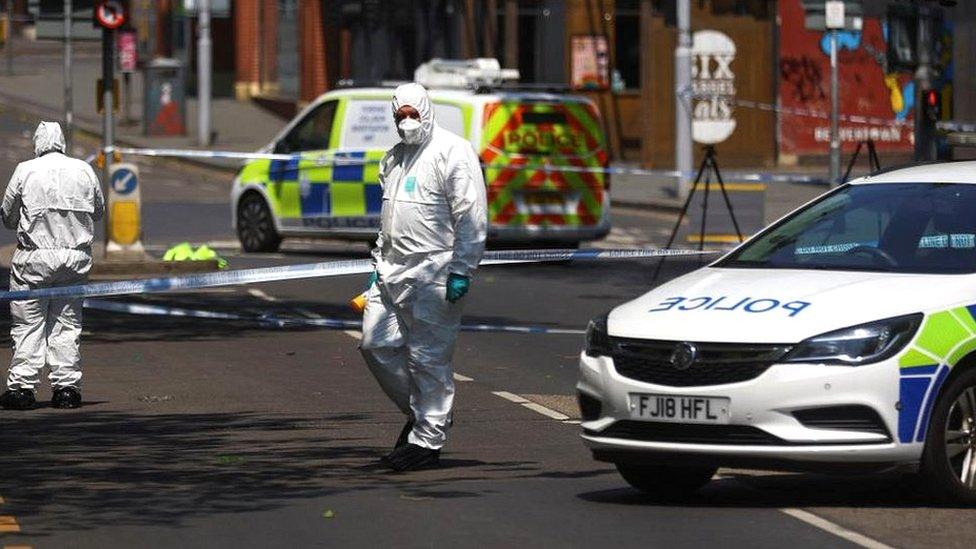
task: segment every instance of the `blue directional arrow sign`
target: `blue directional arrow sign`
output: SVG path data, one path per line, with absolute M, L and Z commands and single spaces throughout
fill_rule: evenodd
M 113 191 L 121 195 L 127 195 L 136 189 L 137 185 L 137 176 L 135 172 L 126 168 L 121 168 L 115 171 L 114 171 L 111 177 L 111 184 Z

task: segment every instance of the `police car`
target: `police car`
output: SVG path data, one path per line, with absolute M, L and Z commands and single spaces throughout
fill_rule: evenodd
M 614 463 L 625 480 L 638 489 L 661 494 L 691 492 L 709 481 L 719 465 L 830 471 L 908 469 L 920 471 L 928 487 L 955 499 L 976 504 L 976 161 L 910 167 L 863 178 L 826 194 L 781 219 L 711 265 L 671 281 L 589 323 L 577 387 L 583 418 L 582 437 L 596 459 Z
M 499 68 L 496 59 L 460 62 L 435 60 L 418 68 L 416 80 L 428 86 L 438 124 L 470 141 L 479 153 L 486 177 L 490 240 L 572 244 L 605 236 L 610 228 L 608 159 L 606 141 L 597 107 L 586 97 L 549 93 L 504 90 L 504 79 L 513 77 Z M 378 163 L 398 139 L 390 106 L 392 87 L 346 88 L 324 94 L 297 115 L 262 152 L 289 155 L 288 160 L 255 160 L 246 164 L 235 179 L 232 192 L 233 223 L 244 251 L 260 252 L 277 250 L 284 236 L 319 236 L 370 240 L 379 229 L 382 193 L 378 179 Z

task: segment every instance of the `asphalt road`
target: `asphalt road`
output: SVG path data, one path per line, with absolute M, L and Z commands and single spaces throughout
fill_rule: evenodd
M 83 341 L 86 405 L 79 410 L 0 411 L 0 546 L 63 547 L 473 546 L 832 547 L 864 545 L 971 547 L 976 531 L 976 511 L 931 505 L 916 494 L 912 484 L 892 475 L 843 477 L 725 469 L 697 495 L 679 503 L 661 504 L 627 487 L 610 465 L 594 462 L 578 439 L 573 391 L 581 335 L 461 334 L 456 355 L 458 388 L 456 424 L 440 470 L 398 475 L 377 470 L 373 463 L 388 450 L 404 421 L 382 394 L 361 362 L 355 331 L 268 327 L 258 322 L 137 316 L 89 309 Z M 650 289 L 654 261 L 492 267 L 481 270 L 466 301 L 467 322 L 582 329 L 589 318 Z M 283 253 L 242 256 L 228 245 L 228 176 L 166 162 L 146 162 L 142 171 L 146 241 L 154 250 L 182 240 L 218 242 L 234 269 L 364 256 L 361 244 L 290 242 Z M 362 288 L 363 277 L 357 276 L 173 294 L 116 298 L 112 301 L 293 318 L 356 318 L 344 303 Z M 674 218 L 653 212 L 620 212 L 608 246 L 641 245 L 663 241 Z M 31 119 L 0 111 L 0 136 L 8 146 L 0 158 L 0 174 L 11 174 L 15 161 L 28 156 Z M 670 277 L 695 267 L 696 260 L 670 260 L 664 272 Z M 0 362 L 9 361 L 10 341 L 1 339 Z M 0 334 L 8 333 L 9 316 L 0 313 Z M 534 409 L 510 400 L 513 394 L 535 404 Z

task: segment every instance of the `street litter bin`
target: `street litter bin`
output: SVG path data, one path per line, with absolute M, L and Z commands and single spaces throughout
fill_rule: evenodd
M 166 58 L 156 58 L 145 66 L 144 73 L 143 130 L 145 136 L 186 136 L 186 106 L 184 66 L 179 60 Z

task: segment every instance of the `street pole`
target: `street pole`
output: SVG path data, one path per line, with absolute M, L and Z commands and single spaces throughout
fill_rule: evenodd
M 685 197 L 690 190 L 690 173 L 692 169 L 693 150 L 692 141 L 692 106 L 691 61 L 692 39 L 690 31 L 690 0 L 677 0 L 677 19 L 678 43 L 675 52 L 675 166 L 680 173 L 676 183 L 676 193 L 679 198 Z
M 5 54 L 6 58 L 6 74 L 12 77 L 14 72 L 13 67 L 13 0 L 6 0 L 6 7 L 7 23 L 6 50 Z
M 839 184 L 841 165 L 841 142 L 839 134 L 839 97 L 838 34 L 836 29 L 831 29 L 830 34 L 830 73 L 831 101 L 830 124 L 830 183 L 833 187 Z
M 71 69 L 72 57 L 72 35 L 73 11 L 72 0 L 65 0 L 64 5 L 64 51 L 63 55 L 64 61 L 63 71 L 64 91 L 64 133 L 66 144 L 66 154 L 70 155 L 72 150 L 73 130 L 73 108 L 72 73 Z
M 114 52 L 115 48 L 114 41 L 115 31 L 103 27 L 102 34 L 102 76 L 103 134 L 102 149 L 104 157 L 102 180 L 102 184 L 106 191 L 103 195 L 108 196 L 107 189 L 109 182 L 110 170 L 114 149 L 113 95 L 114 81 Z M 105 215 L 105 243 L 107 247 L 109 240 L 109 215 Z
M 914 76 L 915 82 L 915 155 L 916 161 L 935 160 L 935 137 L 929 127 L 929 123 L 926 119 L 925 106 L 925 91 L 931 88 L 932 71 L 931 64 L 931 29 L 929 23 L 929 8 L 923 5 L 918 5 L 917 40 L 916 45 L 918 60 L 918 65 Z
M 210 145 L 211 131 L 211 53 L 210 18 L 210 0 L 199 0 L 199 9 L 198 68 L 197 94 L 198 98 L 198 145 L 205 147 Z

